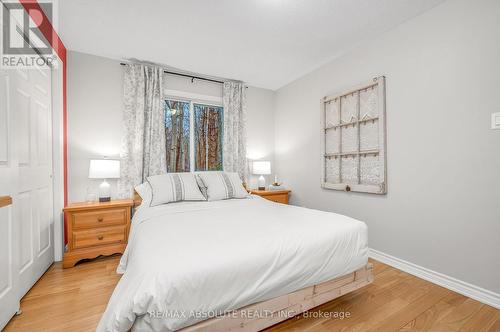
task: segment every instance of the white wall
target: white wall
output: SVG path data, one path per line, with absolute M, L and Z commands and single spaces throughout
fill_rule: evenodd
M 291 203 L 348 215 L 364 221 L 369 225 L 369 241 L 372 248 L 487 289 L 500 294 L 500 130 L 490 130 L 490 114 L 500 111 L 498 99 L 500 84 L 500 0 L 455 0 L 449 1 L 385 34 L 376 40 L 366 43 L 338 59 L 278 90 L 276 95 L 275 138 L 275 155 L 277 171 L 293 191 Z M 388 194 L 383 196 L 320 189 L 320 153 L 319 100 L 323 96 L 363 82 L 376 75 L 385 75 L 387 79 Z
M 118 157 L 120 152 L 122 134 L 123 86 L 123 69 L 119 61 L 87 54 L 70 51 L 68 55 L 68 185 L 69 202 L 82 201 L 86 199 L 87 187 L 94 193 L 98 192 L 99 180 L 88 180 L 89 159 L 94 158 L 99 158 L 103 156 Z M 252 158 L 274 160 L 273 153 L 274 144 L 273 91 L 250 87 L 247 90 L 248 150 Z M 218 97 L 222 97 L 222 89 L 220 84 L 197 80 L 192 83 L 190 79 L 169 75 L 166 89 L 175 90 L 204 95 Z M 112 186 L 112 197 L 116 191 L 116 180 L 111 182 Z M 250 185 L 255 182 L 255 177 L 251 177 Z
M 250 160 L 267 160 L 271 161 L 271 173 L 275 173 L 274 156 L 274 98 L 275 94 L 272 90 L 249 87 L 247 90 L 247 155 Z M 258 188 L 258 176 L 251 175 L 248 184 L 250 188 Z M 265 176 L 267 184 L 270 184 L 274 178 L 273 175 Z M 251 174 L 251 166 L 249 164 Z
M 88 180 L 89 159 L 93 158 L 110 157 L 118 157 L 120 152 L 122 133 L 122 87 L 123 69 L 117 61 L 75 52 L 68 52 L 67 77 L 67 105 L 68 181 L 68 202 L 82 201 L 86 199 L 87 187 L 92 192 L 97 193 L 100 180 Z M 110 180 L 113 196 L 116 189 L 116 180 Z

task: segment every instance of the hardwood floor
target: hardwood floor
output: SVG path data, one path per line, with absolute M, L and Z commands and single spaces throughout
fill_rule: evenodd
M 345 331 L 440 331 L 500 332 L 500 311 L 494 308 L 408 274 L 373 260 L 375 279 L 373 284 L 323 305 L 309 312 L 311 317 L 299 316 L 269 328 L 265 332 L 298 331 L 316 332 Z M 16 331 L 72 331 L 94 331 L 109 298 L 120 276 L 114 273 L 120 257 L 114 256 L 79 264 L 75 268 L 63 270 L 60 263 L 54 264 L 21 301 L 22 314 L 13 318 L 6 328 L 5 332 Z M 318 316 L 322 314 L 342 313 L 350 314 L 349 318 L 339 319 Z

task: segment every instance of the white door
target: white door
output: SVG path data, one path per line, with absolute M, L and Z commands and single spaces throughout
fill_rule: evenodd
M 0 127 L 0 195 L 11 195 L 13 200 L 9 217 L 1 218 L 10 220 L 7 224 L 11 225 L 10 251 L 0 251 L 0 262 L 5 265 L 0 267 L 0 274 L 8 280 L 12 280 L 12 289 L 4 294 L 0 290 L 0 308 L 9 308 L 9 312 L 17 308 L 17 304 L 12 302 L 10 293 L 15 292 L 18 300 L 28 291 L 52 263 L 54 258 L 53 227 L 52 143 L 51 68 L 39 69 L 15 69 L 3 70 L 1 77 L 3 82 L 1 94 L 8 96 L 1 103 L 0 117 L 6 119 L 7 126 Z M 12 262 L 10 270 L 6 269 L 7 262 Z M 2 148 L 7 150 L 2 159 Z M 0 329 L 4 322 L 0 319 Z M 8 276 L 3 275 L 10 271 Z
M 19 256 L 15 241 L 12 210 L 13 206 L 10 205 L 0 208 L 0 311 L 0 331 L 3 327 L 19 308 L 19 291 L 17 274 L 19 270 L 18 266 Z M 17 180 L 17 173 L 11 165 L 13 160 L 11 126 L 12 115 L 9 100 L 9 89 L 10 83 L 9 76 L 5 70 L 0 70 L 0 196 L 8 196 L 15 191 L 15 184 Z

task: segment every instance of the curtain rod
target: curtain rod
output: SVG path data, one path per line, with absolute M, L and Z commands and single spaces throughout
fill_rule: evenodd
M 216 83 L 222 84 L 225 82 L 212 79 L 206 78 L 190 75 L 164 70 L 164 73 L 169 74 L 185 77 L 190 78 L 193 80 L 196 79 L 203 80 Z M 124 66 L 128 65 L 127 63 L 121 62 L 120 65 Z

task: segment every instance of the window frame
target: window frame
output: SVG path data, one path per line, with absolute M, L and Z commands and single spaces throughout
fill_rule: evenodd
M 322 164 L 321 187 L 327 189 L 346 191 L 360 192 L 383 195 L 387 193 L 387 159 L 386 148 L 387 144 L 386 139 L 386 107 L 385 76 L 374 77 L 374 78 L 363 84 L 356 86 L 337 94 L 325 96 L 320 100 L 321 110 L 321 156 Z M 377 110 L 376 117 L 365 118 L 365 114 L 361 115 L 361 103 L 360 98 L 361 94 L 374 88 L 378 89 L 375 94 L 377 101 Z M 362 159 L 368 156 L 377 156 L 378 162 L 375 166 L 371 166 L 370 171 L 375 169 L 378 173 L 379 179 L 378 183 L 362 183 Z M 377 125 L 377 130 L 373 136 L 377 138 L 377 148 L 364 150 L 362 149 L 361 144 L 363 138 L 368 137 L 368 134 L 362 134 L 361 126 L 371 123 Z M 354 119 L 347 122 L 342 122 L 342 100 L 349 97 L 355 98 L 356 112 Z M 351 126 L 356 129 L 355 143 L 357 144 L 357 148 L 344 150 L 344 145 L 342 133 L 343 127 L 348 128 Z M 343 170 L 342 163 L 343 158 L 352 158 L 357 158 L 353 166 L 347 167 L 353 174 L 356 170 L 356 180 L 344 180 L 342 170 Z M 339 165 L 334 167 L 338 170 L 338 174 L 339 181 L 328 181 L 327 174 L 327 161 L 332 158 L 338 159 Z M 327 124 L 328 105 L 331 103 L 338 103 L 338 110 L 337 121 L 333 124 Z M 337 145 L 339 151 L 327 152 L 327 140 L 332 144 Z M 329 138 L 327 134 L 328 131 L 338 131 L 336 135 Z
M 224 109 L 222 101 L 222 97 L 208 96 L 190 93 L 185 93 L 180 91 L 170 90 L 166 90 L 163 97 L 165 104 L 167 100 L 170 100 L 180 102 L 189 103 L 189 128 L 190 132 L 189 143 L 189 148 L 190 172 L 195 172 L 195 165 L 194 132 L 194 104 L 204 105 L 208 106 L 217 107 L 221 107 L 224 115 Z

